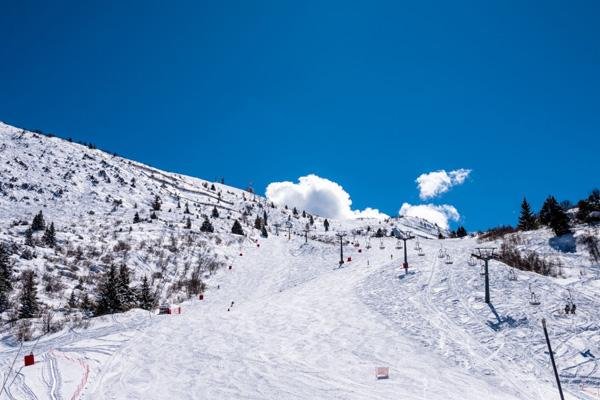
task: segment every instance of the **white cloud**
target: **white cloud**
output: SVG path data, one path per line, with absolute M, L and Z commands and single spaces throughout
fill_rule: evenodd
M 450 205 L 438 205 L 428 204 L 412 205 L 404 202 L 398 214 L 404 216 L 417 217 L 422 218 L 436 224 L 443 229 L 449 229 L 449 220 L 456 221 L 460 220 L 460 215 L 455 207 Z
M 389 217 L 376 209 L 368 208 L 361 211 L 351 209 L 352 202 L 348 193 L 338 183 L 312 174 L 298 178 L 298 183 L 288 182 L 274 182 L 269 184 L 266 189 L 266 197 L 271 201 L 277 205 L 286 205 L 300 209 L 321 216 L 328 218 L 344 219 L 363 218 L 376 218 L 381 219 Z
M 450 190 L 451 187 L 462 184 L 471 173 L 471 169 L 459 169 L 448 172 L 441 170 L 428 173 L 422 174 L 416 179 L 420 193 L 420 198 L 424 200 L 438 196 Z

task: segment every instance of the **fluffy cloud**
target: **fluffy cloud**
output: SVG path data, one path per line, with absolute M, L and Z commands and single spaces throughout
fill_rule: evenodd
M 428 173 L 422 174 L 416 179 L 420 193 L 420 198 L 424 200 L 438 196 L 450 190 L 451 187 L 462 184 L 470 174 L 471 170 L 469 169 L 459 169 L 448 172 L 441 170 Z
M 352 202 L 349 195 L 340 185 L 333 181 L 311 174 L 299 178 L 298 183 L 288 182 L 274 182 L 268 185 L 266 189 L 266 197 L 271 201 L 277 205 L 286 205 L 310 212 L 314 214 L 328 218 L 344 219 L 363 218 L 375 218 L 382 219 L 388 217 L 377 209 L 367 208 L 361 211 L 351 209 Z
M 449 229 L 449 220 L 456 221 L 460 220 L 460 215 L 455 207 L 450 205 L 438 205 L 428 204 L 412 205 L 408 203 L 404 203 L 398 213 L 402 216 L 409 216 L 422 218 L 436 224 L 443 229 Z

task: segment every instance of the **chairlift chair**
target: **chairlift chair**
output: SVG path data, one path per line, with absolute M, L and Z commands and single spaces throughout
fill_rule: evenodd
M 440 248 L 439 252 L 438 253 L 438 258 L 445 258 L 446 255 L 443 248 Z
M 402 249 L 403 247 L 402 243 L 400 239 L 397 240 L 396 249 Z
M 451 256 L 449 255 L 451 254 L 446 253 L 446 258 L 445 263 L 448 264 L 453 264 L 453 260 Z
M 384 240 L 380 239 L 380 244 L 379 248 L 383 250 L 384 248 L 385 250 L 385 247 L 383 243 L 383 241 Z
M 515 271 L 514 269 L 509 267 L 508 270 L 508 280 L 511 281 L 515 281 L 517 280 L 517 276 Z
M 468 261 L 468 265 L 471 266 L 475 266 L 476 264 L 476 259 L 472 256 L 471 256 Z
M 531 305 L 540 305 L 540 300 L 538 295 L 532 290 L 531 285 L 530 283 L 529 285 L 530 297 L 530 301 L 529 301 Z
M 417 236 L 415 243 L 414 251 L 415 250 L 420 250 L 420 245 L 418 237 Z

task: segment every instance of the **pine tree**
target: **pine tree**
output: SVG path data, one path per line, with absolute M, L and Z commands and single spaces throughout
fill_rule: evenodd
M 257 216 L 254 223 L 254 228 L 260 230 L 261 230 L 263 225 L 262 222 L 261 218 L 258 216 Z
M 463 226 L 459 226 L 456 231 L 455 233 L 456 237 L 461 238 L 467 236 L 467 234 L 468 234 L 466 230 Z
M 98 284 L 97 289 L 97 298 L 95 310 L 95 315 L 102 315 L 117 312 L 121 310 L 119 295 L 118 277 L 116 267 L 111 265 Z
M 83 313 L 86 317 L 91 317 L 93 314 L 94 309 L 94 305 L 91 301 L 88 294 L 84 293 L 81 297 L 80 305 L 79 306 Z
M 186 214 L 190 214 L 189 206 L 187 202 L 186 201 L 184 213 Z
M 268 237 L 268 233 L 266 227 L 264 226 L 262 226 L 261 231 L 261 235 L 262 237 L 266 238 Z
M 8 308 L 9 304 L 9 296 L 13 288 L 12 283 L 12 268 L 10 264 L 9 256 L 7 248 L 2 244 L 0 244 L 0 313 L 4 311 Z
M 293 214 L 294 216 L 298 216 L 298 211 L 295 206 L 293 209 Z
M 305 210 L 303 210 L 302 215 L 303 218 L 306 218 L 306 214 Z
M 216 206 L 214 206 L 211 214 L 212 218 L 219 218 L 219 214 L 218 210 Z
M 30 247 L 34 247 L 33 232 L 31 228 L 28 228 L 25 232 L 25 245 Z
M 136 224 L 141 222 L 140 219 L 139 214 L 140 213 L 136 212 L 133 219 L 133 223 Z
M 309 222 L 311 226 L 314 225 L 314 219 L 312 215 L 310 215 L 309 220 Z
M 56 240 L 54 224 L 52 222 L 49 227 L 46 230 L 42 238 L 42 239 L 44 243 L 47 247 L 54 247 L 56 244 Z
M 144 276 L 140 287 L 138 291 L 138 298 L 137 296 L 138 307 L 145 310 L 150 310 L 154 308 L 156 303 L 156 299 L 154 293 L 152 292 L 146 276 Z
M 556 209 L 560 207 L 557 201 L 554 196 L 548 196 L 544 202 L 540 210 L 539 215 L 539 221 L 544 225 L 549 226 L 552 220 L 553 215 L 556 211 Z
M 40 212 L 34 216 L 31 226 L 32 231 L 40 231 L 45 229 L 45 223 L 42 211 L 38 211 Z
M 525 197 L 523 199 L 521 206 L 521 210 L 517 227 L 517 229 L 525 231 L 537 229 L 538 226 L 536 218 L 534 214 L 531 210 L 530 206 Z
M 122 264 L 119 269 L 118 279 L 117 280 L 118 290 L 118 294 L 120 306 L 120 311 L 126 311 L 130 309 L 136 305 L 136 298 L 135 291 L 130 285 L 130 271 L 128 267 L 124 264 Z
M 214 232 L 214 228 L 208 218 L 205 218 L 200 228 L 200 231 L 203 232 L 207 232 L 212 233 Z
M 268 216 L 266 212 L 266 210 L 264 210 L 263 213 L 263 222 L 265 226 L 268 225 Z
M 540 212 L 540 222 L 550 227 L 554 232 L 558 236 L 566 234 L 570 232 L 569 222 L 569 218 L 565 211 L 553 196 L 549 196 L 545 201 Z
M 37 291 L 34 271 L 30 270 L 24 270 L 21 275 L 22 288 L 19 296 L 20 306 L 19 312 L 18 314 L 19 318 L 33 318 L 39 312 L 39 306 L 37 298 Z
M 326 218 L 324 221 L 324 226 L 326 233 L 329 229 L 329 225 L 330 226 L 329 222 Z
M 186 221 L 186 223 L 185 228 L 187 229 L 191 229 L 192 225 L 191 223 L 191 219 L 188 217 Z
M 244 232 L 240 223 L 237 219 L 236 219 L 233 224 L 231 232 L 234 234 L 240 235 L 244 235 Z
M 213 184 L 211 184 L 210 190 L 213 191 L 217 190 L 216 189 L 215 185 Z
M 77 308 L 78 303 L 75 295 L 75 291 L 73 290 L 71 293 L 67 305 L 68 303 L 69 308 L 73 309 Z
M 152 209 L 155 211 L 159 211 L 161 208 L 161 200 L 159 196 L 157 195 L 156 195 L 154 200 L 152 204 Z
M 157 219 L 157 216 L 155 212 L 153 211 L 150 215 L 150 219 L 154 220 Z

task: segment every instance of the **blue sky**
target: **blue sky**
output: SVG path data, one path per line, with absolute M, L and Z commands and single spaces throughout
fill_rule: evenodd
M 455 205 L 467 229 L 479 229 L 503 223 L 515 223 L 521 198 L 526 195 L 537 210 L 548 193 L 563 199 L 578 200 L 600 183 L 598 148 L 600 121 L 600 31 L 598 2 L 480 2 L 246 2 L 115 2 L 21 2 L 4 2 L 0 16 L 0 44 L 3 56 L 0 65 L 0 119 L 11 124 L 72 137 L 167 170 L 213 179 L 224 176 L 227 183 L 244 188 L 250 182 L 261 193 L 270 182 L 290 180 L 312 173 L 339 183 L 350 194 L 355 208 L 375 207 L 392 216 L 404 202 L 421 204 L 415 178 L 426 172 L 464 168 L 473 170 L 465 183 L 426 203 Z

